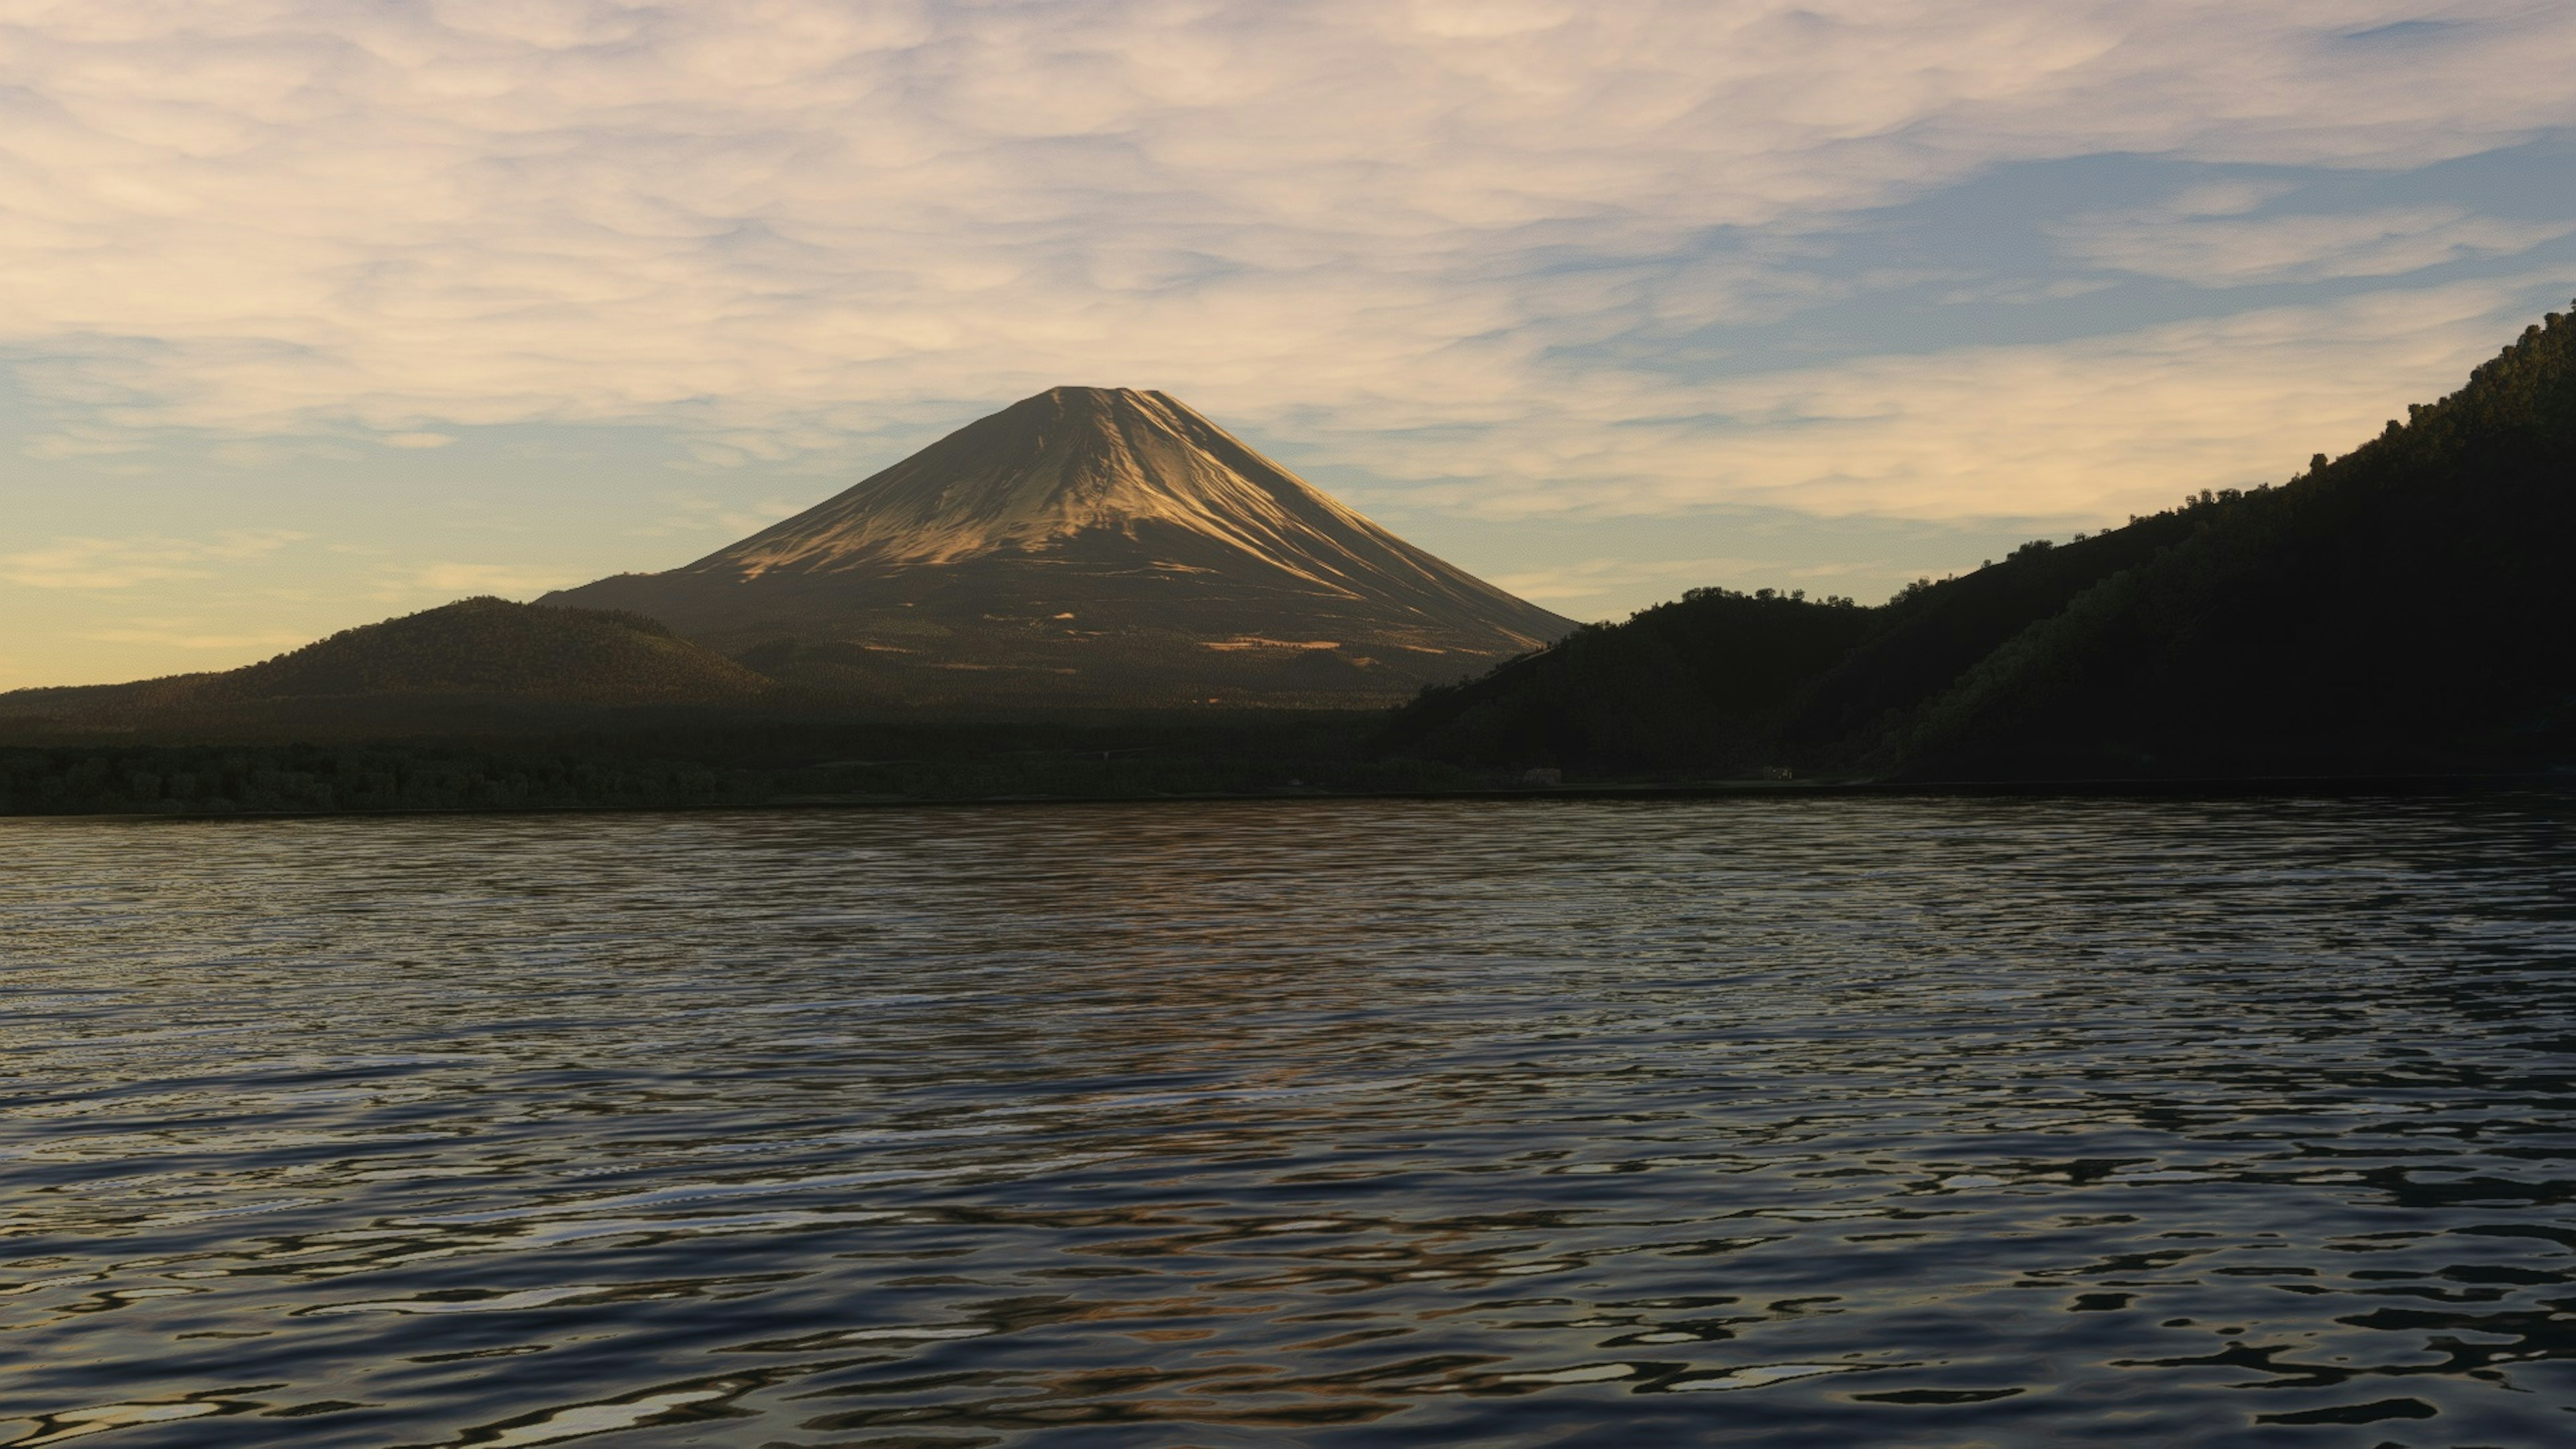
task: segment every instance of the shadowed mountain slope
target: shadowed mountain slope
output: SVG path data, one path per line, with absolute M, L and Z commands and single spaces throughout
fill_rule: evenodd
M 2576 766 L 2576 589 L 2568 583 L 2576 517 L 2576 320 L 2553 313 L 2450 395 L 2337 461 L 2320 456 L 2284 487 L 2203 492 L 2180 507 L 2068 545 L 2037 541 L 1970 575 L 1920 586 L 1831 628 L 1809 606 L 1708 592 L 1575 637 L 1458 689 L 1433 691 L 1398 715 L 1382 748 L 1461 763 L 1737 774 L 1774 762 L 1821 770 L 1976 779 L 2518 771 Z
M 2203 497 L 2180 512 L 2188 531 L 2144 562 L 2099 581 L 1989 654 L 1926 708 L 1901 742 L 1910 773 L 2010 776 L 2466 770 L 2576 764 L 2576 564 L 2576 319 L 2553 313 L 2442 401 L 2416 406 L 2375 440 L 2276 489 Z
M 611 577 L 539 601 L 643 613 L 777 677 L 887 701 L 1165 704 L 1202 701 L 1361 704 L 1399 699 L 1427 681 L 1455 679 L 1559 637 L 1573 625 L 1415 548 L 1324 495 L 1167 394 L 1064 386 L 1033 397 L 960 430 L 820 505 L 676 571 Z
M 1843 600 L 1815 604 L 1800 598 L 1700 588 L 1683 599 L 1642 610 L 1623 624 L 1584 627 L 1542 653 L 1510 661 L 1474 683 L 1428 689 L 1399 715 L 1380 739 L 1383 751 L 1418 754 L 1484 770 L 1554 764 L 1613 774 L 1685 763 L 1737 772 L 1769 762 L 1786 713 L 1803 689 L 1850 651 L 1874 624 L 1874 613 Z
M 151 727 L 267 720 L 399 724 L 405 716 L 445 718 L 462 705 L 607 707 L 745 705 L 776 694 L 775 682 L 677 636 L 657 621 L 613 612 L 537 607 L 484 596 L 345 631 L 258 664 L 223 672 L 175 676 L 126 684 L 25 690 L 0 695 L 0 717 L 119 723 Z

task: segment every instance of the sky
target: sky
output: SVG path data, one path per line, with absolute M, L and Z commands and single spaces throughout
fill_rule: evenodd
M 2112 526 L 2202 488 L 2278 482 L 2442 394 L 2576 288 L 2576 7 L 2559 0 L 1808 0 L 878 0 L 0 0 L 0 688 L 124 679 L 245 664 L 335 630 L 483 592 L 521 598 L 616 572 L 672 568 L 830 495 L 975 417 L 1059 383 L 1165 389 L 1412 541 L 1573 618 L 1612 618 L 1702 584 L 1884 598 L 1908 579 L 1974 567 L 2025 539 Z

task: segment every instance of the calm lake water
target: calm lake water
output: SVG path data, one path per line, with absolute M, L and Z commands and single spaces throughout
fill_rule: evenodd
M 1839 800 L 1276 804 L 209 822 L 0 822 L 0 1444 L 834 1446 L 2557 1445 L 2576 1434 L 2576 861 L 2562 800 Z

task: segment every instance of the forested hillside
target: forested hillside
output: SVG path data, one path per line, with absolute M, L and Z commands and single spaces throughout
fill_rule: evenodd
M 1561 764 L 1596 772 L 1650 770 L 1685 761 L 1702 768 L 1751 768 L 1767 762 L 1799 692 L 1850 652 L 1871 626 L 1873 613 L 1842 597 L 1813 603 L 1801 596 L 1704 589 L 1640 612 L 1624 624 L 1587 626 L 1541 653 L 1508 662 L 1473 683 L 1428 689 L 1395 719 L 1382 740 L 1389 753 L 1418 753 L 1482 769 Z
M 2102 581 L 1980 662 L 1938 700 L 1901 743 L 1909 770 L 1980 775 L 2471 770 L 2566 761 L 2576 702 L 2576 567 L 2568 556 L 2576 522 L 2576 322 L 2555 313 L 2450 395 L 2337 461 L 2320 456 L 2288 486 L 2203 502 L 2185 512 L 2189 533 L 2144 563 Z
M 2576 322 L 2553 313 L 2441 402 L 2414 407 L 2381 436 L 2278 487 L 2197 492 L 2177 508 L 2065 545 L 2039 540 L 1968 576 L 1919 584 L 1877 609 L 1844 609 L 1705 591 L 1613 626 L 1599 626 L 1457 689 L 1429 691 L 1397 716 L 1381 747 L 1458 763 L 1726 776 L 1775 762 L 1822 774 L 1981 779 L 2528 771 L 2576 764 L 2576 571 L 2566 555 L 2576 524 Z

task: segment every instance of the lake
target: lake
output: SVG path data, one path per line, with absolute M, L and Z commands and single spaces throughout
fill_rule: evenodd
M 1258 803 L 171 822 L 0 819 L 0 1444 L 205 1445 L 1243 1446 L 2068 1445 L 2526 1446 L 2576 1438 L 2576 861 L 2563 797 L 2103 800 L 1934 798 Z

